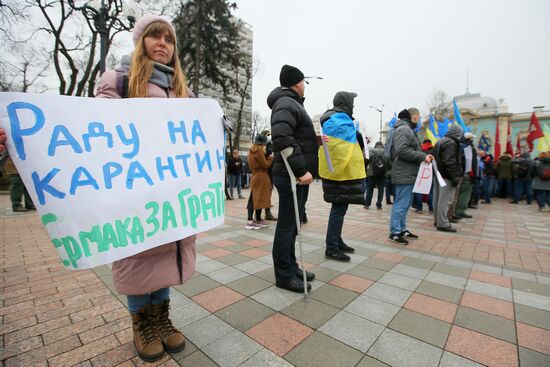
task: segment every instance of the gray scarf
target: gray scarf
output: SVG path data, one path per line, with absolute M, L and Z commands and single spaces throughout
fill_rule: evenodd
M 174 75 L 174 69 L 171 67 L 153 61 L 153 72 L 151 78 L 149 82 L 160 87 L 164 89 L 171 89 Z M 131 59 L 129 55 L 124 55 L 121 59 L 120 65 L 116 70 L 127 74 L 130 67 Z

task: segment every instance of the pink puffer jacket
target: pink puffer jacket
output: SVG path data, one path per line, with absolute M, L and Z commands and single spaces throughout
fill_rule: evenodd
M 191 236 L 181 240 L 165 244 L 124 259 L 114 262 L 112 268 L 112 273 L 115 286 L 118 292 L 125 295 L 140 295 L 152 292 L 173 285 L 182 284 L 191 277 L 195 270 L 196 250 L 195 240 L 197 236 Z M 111 70 L 104 73 L 99 82 L 96 97 L 103 98 L 121 98 L 117 89 L 117 71 Z M 148 97 L 166 98 L 167 94 L 165 90 L 158 86 L 148 83 Z M 169 89 L 169 97 L 175 97 L 174 93 Z M 178 264 L 181 263 L 181 274 Z

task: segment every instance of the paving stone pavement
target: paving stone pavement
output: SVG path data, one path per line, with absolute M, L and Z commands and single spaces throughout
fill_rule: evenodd
M 493 204 L 469 210 L 473 217 L 458 224 L 456 234 L 434 232 L 431 215 L 409 212 L 409 229 L 421 236 L 405 247 L 387 242 L 390 205 L 378 210 L 350 207 L 345 220 L 343 239 L 357 250 L 350 263 L 338 263 L 324 259 L 324 238 L 330 206 L 323 201 L 319 182 L 311 186 L 307 209 L 309 221 L 303 228 L 305 267 L 317 275 L 308 298 L 276 288 L 272 268 L 271 249 L 275 223 L 263 230 L 245 231 L 246 200 L 226 201 L 226 223 L 199 236 L 197 243 L 197 270 L 192 279 L 171 289 L 171 319 L 189 340 L 184 351 L 166 356 L 155 364 L 143 364 L 135 352 L 125 298 L 115 292 L 109 266 L 101 266 L 91 270 L 69 271 L 64 269 L 36 213 L 10 213 L 8 195 L 0 195 L 0 242 L 2 277 L 0 300 L 0 353 L 3 366 L 247 366 L 441 366 L 550 366 L 550 213 L 538 213 L 535 207 L 496 199 Z

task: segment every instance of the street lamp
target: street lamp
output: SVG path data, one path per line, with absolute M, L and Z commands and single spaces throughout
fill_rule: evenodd
M 122 4 L 122 1 L 114 1 L 113 12 L 110 12 L 111 8 L 111 4 L 106 4 L 105 0 L 101 0 L 101 4 L 96 0 L 89 1 L 80 7 L 76 7 L 73 0 L 69 1 L 75 10 L 81 10 L 87 20 L 90 27 L 98 33 L 100 37 L 100 72 L 102 75 L 105 70 L 105 64 L 107 53 L 107 47 L 111 28 L 120 31 L 131 31 L 137 19 L 141 14 L 141 10 L 136 6 L 132 4 Z M 126 16 L 127 24 L 119 18 L 120 15 Z
M 317 76 L 305 76 L 304 79 L 305 83 L 308 84 L 309 84 L 308 80 L 306 79 L 314 79 L 323 80 L 323 77 Z
M 383 113 L 383 109 L 385 105 L 386 104 L 381 104 L 383 105 L 379 108 L 376 107 L 371 105 L 369 107 L 374 109 L 380 113 L 380 131 L 379 129 L 380 137 L 380 141 L 382 141 L 382 125 Z

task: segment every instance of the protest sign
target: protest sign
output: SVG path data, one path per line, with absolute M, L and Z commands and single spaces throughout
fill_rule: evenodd
M 465 164 L 465 173 L 467 173 L 471 171 L 472 169 L 472 157 L 473 153 L 472 151 L 472 147 L 468 145 L 464 148 Z
M 217 101 L 206 99 L 101 99 L 18 93 L 0 93 L 0 125 L 6 132 L 8 150 L 37 208 L 43 224 L 50 235 L 64 266 L 70 269 L 84 269 L 112 262 L 160 245 L 184 238 L 222 224 L 224 220 L 224 191 L 225 155 L 222 119 L 223 113 Z
M 423 194 L 429 194 L 431 189 L 433 177 L 432 170 L 432 166 L 430 163 L 422 162 L 419 169 L 415 183 L 413 188 L 413 192 Z
M 432 164 L 433 172 L 434 172 L 440 186 L 441 187 L 447 186 L 446 185 L 446 183 L 440 173 L 437 167 L 437 164 L 435 159 L 432 160 Z

